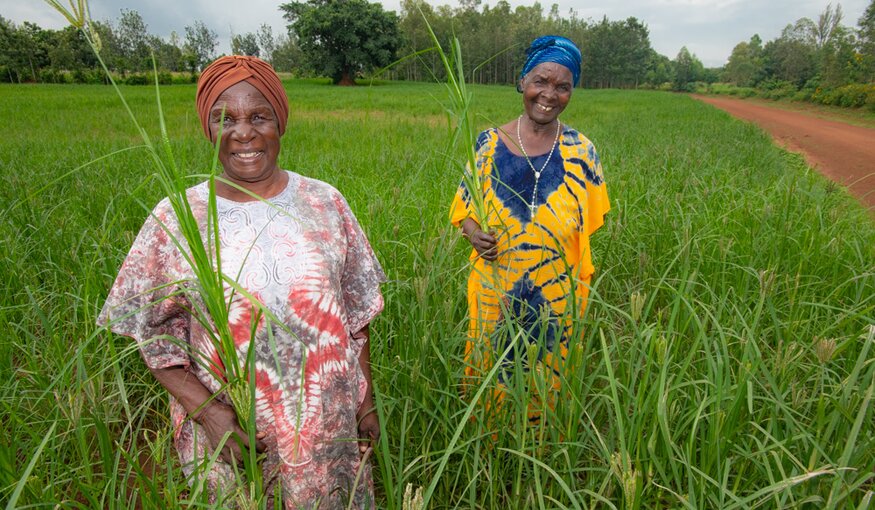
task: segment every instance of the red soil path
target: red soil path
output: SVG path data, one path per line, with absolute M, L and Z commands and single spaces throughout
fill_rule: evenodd
M 696 99 L 717 107 L 740 119 L 754 123 L 772 135 L 775 141 L 790 151 L 802 153 L 809 164 L 827 177 L 843 185 L 868 208 L 870 212 L 875 212 L 875 129 L 860 127 L 836 121 L 819 118 L 804 113 L 765 106 L 741 99 L 695 95 Z

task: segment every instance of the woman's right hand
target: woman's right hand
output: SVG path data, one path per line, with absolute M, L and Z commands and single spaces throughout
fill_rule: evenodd
M 498 256 L 497 241 L 495 237 L 490 234 L 485 232 L 478 228 L 472 235 L 468 236 L 468 238 L 472 245 L 481 257 L 482 258 L 488 261 L 492 261 L 496 260 Z
M 462 223 L 462 228 L 464 235 L 469 241 L 477 252 L 480 257 L 488 261 L 492 261 L 496 260 L 498 256 L 497 241 L 495 237 L 489 233 L 483 231 L 475 220 L 468 218 Z
M 244 456 L 248 453 L 244 450 L 249 448 L 249 437 L 239 424 L 236 414 L 232 407 L 221 402 L 213 400 L 198 414 L 196 420 L 203 428 L 214 450 L 220 443 L 227 433 L 231 433 L 226 441 L 220 454 L 220 459 L 229 464 L 242 464 Z M 266 450 L 266 445 L 262 440 L 266 434 L 260 431 L 256 436 L 256 442 L 255 447 L 257 452 L 261 453 Z
M 240 426 L 234 408 L 216 399 L 208 389 L 184 366 L 176 365 L 162 368 L 149 368 L 153 375 L 183 407 L 192 419 L 202 426 L 213 449 L 221 442 L 226 433 L 231 432 L 220 453 L 221 459 L 228 464 L 242 463 L 244 456 L 244 448 L 249 448 L 248 434 Z M 255 450 L 260 453 L 267 449 L 262 439 L 267 435 L 260 431 L 256 436 Z

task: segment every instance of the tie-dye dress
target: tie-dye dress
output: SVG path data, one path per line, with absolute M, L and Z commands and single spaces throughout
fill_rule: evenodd
M 547 164 L 537 184 L 537 195 L 531 210 L 535 179 L 534 172 L 525 157 L 512 153 L 501 138 L 497 129 L 489 129 L 480 134 L 476 143 L 476 163 L 483 187 L 482 192 L 489 216 L 484 220 L 477 217 L 471 205 L 469 191 L 463 181 L 456 193 L 450 212 L 451 222 L 458 227 L 468 217 L 472 217 L 485 230 L 490 229 L 498 240 L 499 257 L 494 267 L 472 251 L 470 258 L 473 266 L 468 282 L 469 338 L 467 349 L 468 375 L 490 368 L 490 359 L 504 352 L 509 342 L 508 334 L 496 334 L 497 324 L 511 316 L 517 327 L 525 331 L 529 342 L 539 345 L 538 359 L 558 371 L 560 359 L 566 358 L 569 338 L 578 330 L 573 319 L 581 317 L 588 298 L 590 281 L 594 271 L 588 237 L 601 226 L 609 204 L 600 161 L 592 143 L 580 133 L 568 127 L 563 127 L 558 146 L 548 163 L 546 154 L 530 158 L 535 169 Z M 528 350 L 512 350 L 507 357 L 525 356 Z M 510 376 L 510 368 L 498 372 L 500 382 Z M 550 383 L 556 388 L 559 379 L 556 373 Z
M 362 345 L 351 335 L 370 323 L 384 306 L 379 286 L 386 278 L 368 242 L 342 195 L 330 185 L 289 172 L 289 183 L 283 192 L 267 200 L 241 203 L 219 198 L 217 206 L 222 269 L 286 326 L 278 327 L 256 312 L 250 301 L 226 287 L 226 300 L 231 300 L 229 322 L 239 353 L 244 353 L 255 328 L 256 404 L 257 431 L 266 432 L 267 456 L 263 462 L 264 482 L 271 492 L 279 484 L 286 508 L 346 508 L 351 498 L 355 508 L 373 508 L 373 491 L 369 466 L 360 464 L 356 414 L 367 387 L 358 359 Z M 194 287 L 194 275 L 171 236 L 181 239 L 174 213 L 166 199 L 158 204 L 138 235 L 107 298 L 98 321 L 115 332 L 136 339 L 145 362 L 151 369 L 184 366 L 214 394 L 221 386 L 207 368 L 221 364 L 203 323 L 192 319 L 189 309 L 205 309 Z M 170 397 L 170 413 L 174 426 L 174 440 L 185 473 L 205 478 L 215 498 L 226 497 L 235 490 L 235 469 L 219 460 L 208 473 L 198 467 L 212 451 L 202 427 L 188 418 L 180 403 Z M 186 192 L 195 214 L 204 223 L 209 188 L 203 183 Z

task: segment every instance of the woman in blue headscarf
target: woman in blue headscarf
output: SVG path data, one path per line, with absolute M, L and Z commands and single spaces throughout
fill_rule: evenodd
M 469 377 L 488 371 L 493 359 L 506 350 L 509 341 L 538 346 L 512 349 L 499 378 L 504 384 L 510 376 L 513 359 L 537 353 L 540 373 L 549 375 L 547 384 L 557 389 L 570 342 L 580 338 L 579 320 L 585 308 L 594 269 L 588 237 L 601 226 L 609 205 L 600 161 L 593 145 L 585 136 L 560 121 L 559 116 L 567 106 L 580 77 L 581 51 L 565 37 L 543 36 L 533 40 L 516 89 L 522 94 L 522 114 L 506 124 L 481 132 L 476 143 L 477 165 L 483 189 L 470 191 L 462 182 L 451 206 L 450 220 L 471 243 L 473 268 L 468 282 L 469 334 L 467 353 Z M 478 218 L 470 203 L 470 193 L 482 193 L 489 217 Z M 515 321 L 512 328 L 498 327 L 503 321 Z M 526 371 L 536 360 L 523 360 Z M 520 328 L 528 343 L 518 341 Z M 489 267 L 493 260 L 498 268 Z

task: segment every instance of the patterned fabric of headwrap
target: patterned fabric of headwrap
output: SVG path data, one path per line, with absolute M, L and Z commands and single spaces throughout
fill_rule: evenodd
M 520 80 L 539 64 L 546 62 L 553 62 L 565 66 L 572 74 L 575 87 L 577 85 L 580 77 L 581 55 L 580 51 L 572 41 L 564 37 L 558 36 L 543 36 L 534 40 L 526 51 L 527 59 L 520 75 Z
M 287 123 L 289 111 L 288 99 L 279 77 L 269 64 L 255 57 L 234 55 L 222 57 L 211 63 L 201 74 L 197 85 L 196 100 L 197 110 L 205 135 L 211 140 L 209 124 L 209 113 L 220 95 L 230 87 L 240 82 L 245 81 L 257 88 L 271 105 L 277 117 L 280 137 L 284 133 Z

